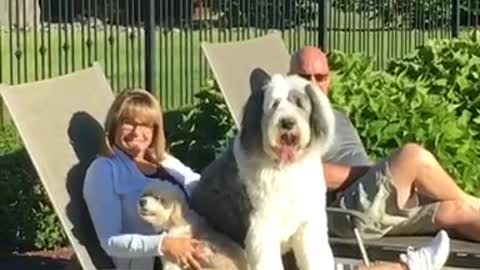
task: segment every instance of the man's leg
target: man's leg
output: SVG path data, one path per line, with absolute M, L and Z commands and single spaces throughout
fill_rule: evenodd
M 421 193 L 435 200 L 440 201 L 461 200 L 470 203 L 480 209 L 480 199 L 467 194 L 461 189 L 441 166 L 432 154 L 421 146 L 414 144 L 407 144 L 396 153 L 392 157 L 389 161 L 390 169 L 393 184 L 396 188 L 398 196 L 398 204 L 401 209 L 405 206 L 412 194 L 415 187 Z
M 434 217 L 434 222 L 437 227 L 447 230 L 453 234 L 467 239 L 480 242 L 480 213 L 479 209 L 463 201 L 457 200 L 455 201 L 444 201 L 440 202 Z
M 412 194 L 414 187 L 419 192 L 435 200 L 440 202 L 434 217 L 434 224 L 440 229 L 445 229 L 461 237 L 471 240 L 480 241 L 480 199 L 467 194 L 459 188 L 454 181 L 441 166 L 431 153 L 420 146 L 413 144 L 408 144 L 395 154 L 390 160 L 390 171 L 392 175 L 392 182 L 397 191 L 398 197 L 398 204 L 400 208 L 404 208 Z

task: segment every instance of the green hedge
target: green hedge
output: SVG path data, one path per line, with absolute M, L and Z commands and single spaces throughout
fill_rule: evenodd
M 181 160 L 199 172 L 208 165 L 218 154 L 222 152 L 226 145 L 232 142 L 236 131 L 233 120 L 227 112 L 228 110 L 221 93 L 213 87 L 211 87 L 199 92 L 196 97 L 199 101 L 197 105 L 179 112 L 171 112 L 166 115 L 166 124 L 168 132 L 167 139 L 170 144 L 170 151 Z M 171 114 L 177 114 L 177 117 L 172 117 Z
M 336 106 L 347 112 L 357 128 L 369 154 L 372 159 L 378 160 L 388 155 L 406 143 L 414 142 L 422 145 L 433 153 L 447 170 L 451 174 L 455 177 L 462 188 L 470 193 L 479 194 L 479 181 L 480 169 L 475 165 L 480 161 L 479 148 L 474 138 L 476 131 L 473 125 L 472 111 L 464 110 L 460 113 L 456 111 L 456 105 L 449 102 L 447 97 L 434 93 L 430 87 L 433 81 L 419 78 L 415 80 L 410 79 L 403 73 L 396 75 L 375 71 L 369 66 L 365 67 L 365 61 L 360 57 L 347 57 L 352 69 L 338 71 L 332 94 L 332 99 Z M 339 64 L 343 62 L 341 55 L 335 60 Z
M 66 244 L 66 235 L 61 227 L 58 219 L 54 213 L 36 173 L 17 133 L 13 126 L 7 126 L 0 130 L 0 216 L 2 220 L 0 223 L 0 239 L 2 239 L 2 246 L 14 248 L 51 248 L 55 246 Z
M 480 67 L 480 37 L 477 32 L 461 39 L 435 41 L 405 58 L 390 62 L 387 71 L 375 71 L 372 59 L 359 55 L 347 55 L 340 52 L 331 53 L 330 59 L 334 74 L 331 98 L 335 106 L 348 114 L 357 128 L 371 158 L 375 160 L 381 159 L 408 142 L 419 143 L 431 150 L 449 172 L 457 179 L 461 187 L 469 193 L 480 195 L 480 168 L 476 165 L 480 163 L 480 146 L 477 142 L 480 135 L 479 81 Z M 31 244 L 42 249 L 66 243 L 65 236 L 48 202 L 14 128 L 8 127 L 0 132 L 0 211 L 3 221 L 0 225 L 0 238 L 4 243 L 16 246 Z M 216 87 L 212 86 L 196 95 L 199 102 L 196 106 L 166 113 L 167 137 L 170 143 L 170 151 L 195 169 L 199 171 L 215 158 L 232 140 L 236 131 L 223 99 Z

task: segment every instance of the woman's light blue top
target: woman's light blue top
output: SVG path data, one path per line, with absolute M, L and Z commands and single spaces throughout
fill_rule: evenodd
M 116 148 L 112 157 L 99 157 L 93 161 L 87 171 L 84 184 L 83 195 L 101 246 L 112 259 L 118 269 L 153 269 L 154 256 L 161 256 L 160 247 L 166 233 L 156 234 L 152 226 L 143 221 L 137 213 L 137 204 L 145 186 L 150 181 L 157 181 L 159 180 L 147 177 L 140 171 L 132 159 Z M 189 195 L 200 176 L 171 155 L 167 155 L 161 164 L 170 175 L 184 187 Z M 165 181 L 169 188 L 179 188 Z

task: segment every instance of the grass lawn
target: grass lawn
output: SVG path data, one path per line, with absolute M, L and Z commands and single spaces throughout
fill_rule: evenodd
M 5 32 L 0 33 L 0 82 L 14 84 L 46 78 L 80 69 L 95 61 L 100 62 L 111 82 L 113 88 L 117 90 L 127 87 L 143 85 L 145 52 L 142 32 L 127 33 L 124 29 L 114 29 L 93 33 L 95 32 L 67 31 L 52 30 L 44 33 L 22 32 L 10 34 Z M 156 39 L 157 87 L 161 93 L 162 101 L 167 107 L 175 107 L 192 102 L 192 92 L 198 90 L 200 83 L 210 76 L 199 46 L 202 41 L 221 42 L 250 38 L 264 34 L 266 31 L 255 29 L 226 32 L 214 29 L 209 30 L 157 32 Z M 329 48 L 350 52 L 362 52 L 376 58 L 380 64 L 391 58 L 397 57 L 408 53 L 434 35 L 441 36 L 443 32 L 394 31 L 374 32 L 344 32 L 336 31 L 329 34 Z M 314 31 L 299 30 L 283 31 L 284 42 L 292 50 L 305 45 L 318 43 L 318 34 Z M 42 53 L 41 47 L 45 47 L 45 53 Z M 91 42 L 92 46 L 87 46 Z

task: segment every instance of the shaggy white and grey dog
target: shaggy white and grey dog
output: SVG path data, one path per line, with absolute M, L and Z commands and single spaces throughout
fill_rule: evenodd
M 192 237 L 202 241 L 205 245 L 204 250 L 208 257 L 209 261 L 208 265 L 204 265 L 202 269 L 215 270 L 248 270 L 248 263 L 244 252 L 240 246 L 227 237 L 216 232 L 207 224 L 203 218 L 190 209 L 183 194 L 175 189 L 167 187 L 165 184 L 159 181 L 154 181 L 146 185 L 143 194 L 138 204 L 138 213 L 145 221 L 151 224 L 157 231 L 166 230 L 169 236 L 178 237 Z M 175 262 L 170 261 L 166 257 L 162 258 L 163 270 L 180 270 L 184 269 Z
M 226 234 L 245 247 L 249 264 L 253 270 L 276 270 L 283 269 L 281 254 L 293 249 L 298 267 L 303 270 L 334 269 L 334 258 L 328 242 L 328 234 L 326 208 L 326 187 L 321 158 L 333 141 L 334 123 L 333 111 L 327 97 L 307 81 L 297 76 L 289 76 L 275 75 L 270 78 L 265 72 L 256 70 L 251 77 L 252 92 L 245 106 L 239 134 L 231 147 L 202 173 L 202 178 L 192 195 L 192 207 L 202 215 L 218 230 Z

